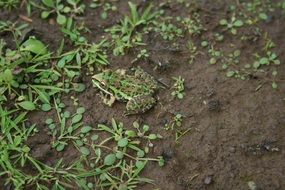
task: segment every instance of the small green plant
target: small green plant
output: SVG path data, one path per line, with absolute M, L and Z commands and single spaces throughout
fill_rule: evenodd
M 199 54 L 197 46 L 194 46 L 196 45 L 192 42 L 194 41 L 189 41 L 188 43 L 188 47 L 187 45 L 190 55 L 188 56 L 190 56 L 189 60 L 189 64 L 193 64 L 195 60 L 197 55 Z
M 234 16 L 233 15 L 229 21 L 225 19 L 221 19 L 220 21 L 220 25 L 224 26 L 227 28 L 224 30 L 230 30 L 231 33 L 235 35 L 237 34 L 237 29 L 243 26 L 244 24 L 244 22 L 242 20 L 238 19 Z
M 280 65 L 281 62 L 280 61 L 278 58 L 278 56 L 274 53 L 270 51 L 269 50 L 266 54 L 266 56 L 260 56 L 257 54 L 255 55 L 257 59 L 253 64 L 253 67 L 256 69 L 260 68 L 261 66 L 273 64 L 276 65 Z
M 173 77 L 171 78 L 175 81 L 173 86 L 172 88 L 174 91 L 170 94 L 173 96 L 178 98 L 179 99 L 183 99 L 185 94 L 184 89 L 185 91 L 184 84 L 184 79 L 180 76 L 178 77 Z
M 56 76 L 57 74 L 50 70 L 41 69 L 41 67 L 45 66 L 50 59 L 50 54 L 47 49 L 45 45 L 40 41 L 34 38 L 29 38 L 16 50 L 6 49 L 5 52 L 3 50 L 5 47 L 2 40 L 2 49 L 0 55 L 0 77 L 1 91 L 0 93 L 2 97 L 1 100 L 6 101 L 8 97 L 14 99 L 22 103 L 18 103 L 22 108 L 30 110 L 34 109 L 35 107 L 33 102 L 40 100 L 41 102 L 48 103 L 50 95 L 54 94 L 62 90 L 61 88 L 55 87 L 52 84 L 54 80 L 48 79 L 49 75 L 45 75 L 48 73 L 52 73 Z M 31 77 L 36 76 L 38 77 Z
M 19 0 L 1 0 L 0 3 L 0 8 L 4 8 L 10 10 L 17 7 L 18 4 L 19 6 Z
M 76 113 L 72 114 L 68 111 L 64 111 L 65 105 L 64 103 L 61 103 L 59 99 L 58 99 L 54 101 L 55 109 L 57 113 L 58 117 L 58 122 L 55 121 L 51 118 L 46 119 L 45 123 L 47 125 L 51 132 L 49 133 L 52 135 L 53 139 L 52 145 L 58 152 L 63 151 L 66 146 L 71 139 L 75 144 L 75 140 L 79 140 L 79 133 L 74 133 L 78 130 L 76 129 L 83 128 L 81 129 L 88 128 L 88 129 L 91 127 L 84 127 L 82 122 L 81 121 L 83 117 L 83 113 L 85 112 L 85 108 L 83 107 L 78 107 L 76 111 Z M 44 111 L 48 111 L 51 109 L 46 109 L 48 110 L 44 110 Z
M 147 49 L 144 49 L 140 50 L 140 51 L 137 56 L 133 61 L 132 59 L 132 63 L 133 63 L 141 59 L 145 59 L 149 57 L 149 53 L 148 53 Z
M 178 17 L 177 20 L 181 22 L 189 33 L 191 35 L 196 36 L 201 34 L 205 29 L 202 24 L 199 13 L 195 12 L 195 13 L 191 15 L 191 17 L 184 18 Z
M 94 72 L 95 68 L 101 69 L 100 68 L 109 64 L 108 58 L 105 49 L 104 51 L 104 47 L 108 46 L 107 42 L 104 40 L 102 40 L 102 41 L 98 43 L 88 44 L 81 46 L 82 60 L 82 64 L 86 64 L 88 67 L 91 74 Z
M 275 69 L 272 73 L 273 80 L 272 83 L 272 87 L 273 89 L 277 89 L 278 87 L 278 85 L 276 81 L 276 76 L 277 78 L 278 73 Z
M 98 130 L 110 135 L 103 140 L 99 140 L 99 136 L 97 134 L 91 135 L 91 141 L 89 145 L 95 154 L 89 159 L 93 161 L 91 167 L 97 167 L 96 171 L 99 178 L 100 179 L 96 187 L 105 187 L 117 189 L 123 188 L 128 189 L 135 189 L 140 183 L 151 182 L 149 179 L 138 177 L 146 165 L 148 161 L 153 161 L 158 162 L 161 167 L 164 163 L 163 157 L 151 158 L 146 158 L 146 155 L 153 146 L 152 141 L 162 138 L 160 135 L 150 133 L 150 127 L 147 125 L 140 126 L 137 122 L 132 123 L 135 130 L 130 129 L 126 130 L 121 122 L 117 123 L 113 118 L 111 127 L 101 124 L 98 125 Z M 144 138 L 147 142 L 143 150 L 142 147 L 144 142 Z M 84 146 L 81 146 L 80 150 L 85 150 Z M 110 142 L 113 142 L 113 147 L 110 147 Z M 103 152 L 107 152 L 107 154 L 103 154 Z
M 152 7 L 151 5 L 144 10 L 141 14 L 138 12 L 137 7 L 136 5 L 130 2 L 129 1 L 130 12 L 131 12 L 130 16 L 125 16 L 123 20 L 121 20 L 121 23 L 112 27 L 112 28 L 105 30 L 108 32 L 112 35 L 112 42 L 114 45 L 113 54 L 116 55 L 124 55 L 126 50 L 137 45 L 145 45 L 142 41 L 142 34 L 137 31 L 139 27 L 148 25 L 157 15 L 157 12 L 152 12 Z
M 178 143 L 180 138 L 187 134 L 191 129 L 191 128 L 184 130 L 182 128 L 183 118 L 184 116 L 182 114 L 178 113 L 176 113 L 171 120 L 171 121 L 166 124 L 165 125 L 165 129 L 168 130 L 175 131 L 175 142 Z
M 94 9 L 97 8 L 97 9 L 99 8 L 103 9 L 103 12 L 101 14 L 101 18 L 103 19 L 107 19 L 108 17 L 108 12 L 111 11 L 116 11 L 117 9 L 117 7 L 116 6 L 111 3 L 113 2 L 107 2 L 100 0 L 93 0 L 90 5 L 90 7 Z
M 15 41 L 17 47 L 21 46 L 20 45 L 20 38 L 22 35 L 23 28 L 24 29 L 28 27 L 28 24 L 23 24 L 19 25 L 18 23 L 14 23 L 9 21 L 0 21 L 0 33 L 5 32 L 11 32 L 13 35 L 13 37 Z
M 182 29 L 179 28 L 173 24 L 168 21 L 160 22 L 156 21 L 158 22 L 154 22 L 155 27 L 154 28 L 153 30 L 161 35 L 164 40 L 168 40 L 171 41 L 177 38 L 177 37 L 181 37 L 183 36 L 182 33 L 183 33 Z
M 59 0 L 53 1 L 55 0 L 42 0 L 43 5 L 45 6 L 45 10 L 41 12 L 41 18 L 46 19 L 51 16 L 54 12 L 56 15 L 56 20 L 59 25 L 63 25 L 70 24 L 67 22 L 71 22 L 71 21 L 76 15 L 84 13 L 85 5 L 80 3 L 82 1 L 80 0 L 67 0 L 65 5 L 65 1 Z M 70 16 L 67 17 L 66 14 Z

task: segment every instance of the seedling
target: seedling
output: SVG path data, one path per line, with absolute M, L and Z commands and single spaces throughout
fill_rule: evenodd
M 57 113 L 58 118 L 58 122 L 57 122 L 50 118 L 46 119 L 45 123 L 51 131 L 50 135 L 51 134 L 53 138 L 53 142 L 52 142 L 54 149 L 55 147 L 57 151 L 63 151 L 66 146 L 71 139 L 74 142 L 79 139 L 79 133 L 75 134 L 76 130 L 82 127 L 84 134 L 86 134 L 87 133 L 85 127 L 84 129 L 83 124 L 81 121 L 86 108 L 82 107 L 77 108 L 76 114 L 72 114 L 68 111 L 64 111 L 65 105 L 58 100 L 54 100 L 55 109 Z
M 144 45 L 142 41 L 142 37 L 140 33 L 137 32 L 138 27 L 142 26 L 146 26 L 148 24 L 157 16 L 157 12 L 152 12 L 152 7 L 151 5 L 147 8 L 144 10 L 142 14 L 139 13 L 136 5 L 130 2 L 129 1 L 129 5 L 131 14 L 130 16 L 125 16 L 123 20 L 121 20 L 121 23 L 111 28 L 106 30 L 107 32 L 111 33 L 113 41 L 113 43 L 115 46 L 113 50 L 113 54 L 116 55 L 124 55 L 126 50 L 137 45 Z
M 19 3 L 19 0 L 1 0 L 0 3 L 0 8 L 2 8 L 2 7 L 6 9 L 10 10 L 14 8 L 16 8 Z
M 164 162 L 161 157 L 155 158 L 157 159 L 144 157 L 148 152 L 152 145 L 150 141 L 153 141 L 163 137 L 157 134 L 153 134 L 149 133 L 150 129 L 149 125 L 143 125 L 142 127 L 136 122 L 132 123 L 135 130 L 126 130 L 123 125 L 123 123 L 118 123 L 112 118 L 112 126 L 110 127 L 106 125 L 100 124 L 98 126 L 99 131 L 109 134 L 105 139 L 100 141 L 98 140 L 99 136 L 95 134 L 91 136 L 91 140 L 92 140 L 90 145 L 96 155 L 90 159 L 95 161 L 94 162 L 91 167 L 95 167 L 98 165 L 96 170 L 97 174 L 100 179 L 99 183 L 97 184 L 98 188 L 103 186 L 117 189 L 122 188 L 133 189 L 137 187 L 140 183 L 145 182 L 150 183 L 151 180 L 144 178 L 140 178 L 139 175 L 146 165 L 148 161 L 156 161 L 162 166 Z M 143 144 L 143 139 L 146 139 L 148 141 L 148 145 L 144 149 L 140 149 Z M 101 153 L 108 151 L 109 153 L 105 155 Z M 114 147 L 109 147 L 110 143 L 114 145 Z M 99 144 L 95 143 L 98 142 Z
M 134 60 L 132 60 L 132 64 L 133 63 L 141 59 L 145 59 L 149 57 L 149 53 L 148 53 L 147 49 L 143 49 L 141 50 L 140 51 L 140 52 Z
M 238 19 L 234 16 L 232 16 L 230 20 L 231 21 L 229 21 L 225 19 L 220 20 L 220 25 L 224 26 L 227 28 L 224 30 L 230 30 L 231 33 L 235 35 L 237 34 L 237 29 L 243 26 L 244 24 L 244 22 L 242 20 Z
M 111 11 L 116 11 L 117 9 L 117 7 L 110 2 L 103 2 L 99 0 L 100 1 L 96 0 L 93 0 L 91 4 L 90 3 L 90 7 L 95 9 L 96 8 L 103 8 L 103 12 L 101 14 L 101 18 L 103 19 L 107 19 L 108 17 L 108 12 Z
M 256 56 L 257 60 L 254 62 L 253 67 L 256 69 L 260 68 L 261 66 L 273 64 L 278 65 L 280 65 L 281 62 L 280 61 L 278 58 L 278 56 L 274 53 L 270 51 L 269 50 L 266 54 L 266 56 L 262 57 L 257 54 Z
M 178 113 L 175 113 L 171 121 L 165 125 L 165 129 L 168 130 L 175 131 L 175 142 L 178 143 L 180 138 L 187 134 L 191 129 L 191 128 L 184 130 L 180 127 L 182 127 L 183 119 L 184 116 L 182 114 Z
M 13 37 L 15 41 L 17 47 L 19 47 L 20 43 L 19 42 L 20 38 L 22 35 L 22 30 L 28 27 L 28 24 L 23 24 L 19 25 L 18 23 L 13 23 L 9 21 L 0 21 L 0 33 L 5 32 L 11 32 L 13 35 Z
M 65 5 L 63 1 L 61 0 L 55 0 L 57 1 L 51 0 L 42 0 L 43 5 L 46 6 L 44 11 L 41 14 L 41 18 L 46 19 L 52 14 L 54 13 L 57 15 L 56 20 L 59 25 L 63 25 L 67 24 L 69 18 L 70 19 L 72 20 L 75 16 L 76 15 L 84 13 L 85 5 L 80 3 L 81 0 L 68 0 L 66 1 L 68 5 Z M 70 16 L 68 19 L 65 15 L 65 14 L 69 14 Z
M 188 49 L 190 54 L 189 63 L 189 64 L 193 64 L 194 60 L 195 62 L 196 57 L 199 53 L 197 47 L 198 46 L 194 46 L 196 45 L 191 41 L 189 41 L 188 44 Z
M 179 17 L 176 19 L 179 21 L 185 26 L 190 35 L 196 36 L 201 34 L 205 29 L 202 24 L 199 13 L 195 12 L 196 13 L 192 14 L 192 16 L 187 18 L 183 18 L 183 19 Z
M 175 81 L 173 87 L 171 88 L 175 90 L 170 94 L 173 96 L 178 98 L 179 99 L 183 99 L 185 94 L 184 89 L 185 91 L 184 84 L 184 79 L 180 76 L 178 77 L 173 77 L 171 78 Z
M 50 54 L 47 49 L 45 45 L 40 41 L 34 38 L 30 38 L 23 43 L 17 50 L 6 49 L 5 54 L 3 51 L 5 45 L 2 40 L 2 52 L 0 55 L 0 83 L 2 86 L 1 92 L 2 100 L 6 100 L 7 96 L 16 98 L 20 101 L 26 101 L 19 103 L 20 107 L 29 110 L 33 110 L 35 107 L 32 102 L 39 100 L 44 103 L 48 103 L 50 95 L 54 94 L 62 90 L 61 88 L 58 88 L 51 85 L 53 81 L 48 80 L 49 75 L 57 75 L 51 70 L 44 70 L 39 68 L 43 66 L 50 60 Z M 37 77 L 31 77 L 32 75 Z M 23 96 L 20 94 L 26 94 Z
M 277 78 L 278 73 L 275 69 L 272 73 L 273 79 L 272 83 L 272 87 L 273 89 L 277 89 L 278 87 L 278 85 L 276 81 L 276 76 Z
M 154 22 L 155 27 L 154 28 L 153 30 L 161 35 L 164 40 L 168 40 L 171 41 L 179 37 L 182 37 L 182 33 L 183 33 L 182 29 L 179 28 L 173 24 L 169 21 L 165 21 L 163 22 Z

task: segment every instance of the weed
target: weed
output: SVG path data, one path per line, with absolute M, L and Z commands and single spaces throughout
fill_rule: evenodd
M 200 35 L 205 29 L 202 24 L 200 17 L 200 15 L 196 12 L 194 13 L 193 13 L 191 17 L 185 18 L 181 18 L 179 17 L 178 16 L 177 21 L 180 21 L 184 26 L 186 28 L 190 35 L 197 36 L 195 35 Z
M 147 49 L 144 49 L 140 50 L 140 51 L 137 56 L 133 61 L 132 59 L 132 63 L 133 63 L 141 59 L 145 59 L 149 57 L 149 53 L 148 53 Z
M 220 25 L 224 26 L 227 28 L 224 30 L 230 30 L 231 33 L 235 35 L 237 34 L 237 29 L 243 26 L 244 24 L 244 22 L 242 20 L 238 19 L 233 15 L 230 20 L 231 21 L 229 21 L 225 19 L 221 19 L 220 21 Z
M 187 46 L 190 53 L 189 64 L 193 64 L 194 60 L 195 62 L 196 57 L 199 53 L 197 47 L 198 46 L 194 46 L 196 45 L 191 41 L 189 41 L 188 44 L 188 46 Z
M 173 77 L 171 78 L 175 81 L 173 86 L 172 88 L 174 91 L 170 94 L 173 96 L 178 98 L 179 99 L 183 99 L 185 94 L 184 89 L 185 91 L 184 84 L 184 79 L 180 76 L 178 77 Z
M 257 69 L 261 67 L 261 66 L 273 64 L 278 65 L 280 65 L 281 62 L 280 61 L 278 58 L 278 56 L 274 53 L 270 51 L 269 50 L 266 54 L 266 56 L 260 56 L 257 54 L 255 55 L 257 59 L 254 63 L 253 66 L 253 68 Z
M 121 23 L 111 28 L 106 30 L 108 32 L 112 35 L 112 42 L 114 45 L 113 54 L 116 55 L 124 55 L 126 50 L 137 45 L 143 45 L 142 39 L 142 35 L 141 34 L 137 32 L 138 27 L 147 25 L 157 16 L 157 12 L 152 12 L 152 7 L 151 5 L 144 10 L 142 14 L 139 13 L 136 5 L 130 2 L 129 1 L 129 5 L 131 14 L 130 16 L 125 16 L 123 20 L 121 20 Z
M 22 35 L 22 30 L 28 27 L 28 24 L 23 24 L 19 25 L 18 23 L 14 23 L 9 21 L 0 21 L 0 33 L 5 32 L 11 32 L 13 35 L 13 37 L 18 48 L 20 44 L 19 42 L 20 38 Z
M 90 7 L 94 9 L 97 8 L 103 8 L 103 12 L 101 14 L 101 18 L 103 19 L 107 19 L 108 17 L 108 12 L 111 11 L 116 11 L 117 9 L 118 8 L 114 5 L 112 5 L 112 2 L 105 2 L 101 0 L 102 1 L 98 0 L 93 0 L 91 4 L 90 3 Z
M 14 8 L 16 8 L 19 3 L 19 0 L 1 0 L 0 3 L 0 8 L 2 8 L 2 7 L 6 9 L 10 10 Z
M 55 1 L 51 0 L 42 0 L 43 5 L 45 6 L 45 10 L 41 12 L 41 18 L 46 19 L 52 14 L 54 13 L 57 15 L 56 20 L 59 25 L 65 25 L 72 21 L 72 20 L 76 15 L 84 13 L 85 5 L 80 3 L 81 0 L 68 0 L 66 1 L 67 5 L 65 5 L 64 1 L 60 0 Z M 67 17 L 64 15 L 66 14 L 71 15 Z
M 5 53 L 3 50 L 4 45 L 2 42 L 2 51 L 0 61 L 0 79 L 2 100 L 7 100 L 7 95 L 11 99 L 17 98 L 18 101 L 25 101 L 18 104 L 23 108 L 30 110 L 34 108 L 32 100 L 40 100 L 43 102 L 48 103 L 50 95 L 47 92 L 48 90 L 50 94 L 56 93 L 62 90 L 61 88 L 58 88 L 51 85 L 52 81 L 47 78 L 50 76 L 45 74 L 50 73 L 57 74 L 52 71 L 43 69 L 41 69 L 50 59 L 50 54 L 47 50 L 44 44 L 40 41 L 34 38 L 30 38 L 21 45 L 18 50 L 14 50 L 6 49 Z M 23 92 L 27 92 L 27 95 L 23 96 Z M 39 76 L 37 77 L 31 77 L 33 76 Z
M 169 123 L 165 124 L 165 129 L 168 130 L 175 131 L 175 142 L 178 143 L 180 138 L 187 134 L 191 129 L 191 128 L 184 130 L 180 127 L 182 127 L 183 117 L 185 116 L 181 115 L 183 114 L 178 113 L 174 114 L 174 115 L 172 119 Z
M 154 31 L 155 32 L 160 34 L 164 40 L 168 40 L 171 41 L 177 38 L 178 37 L 182 37 L 182 33 L 183 33 L 182 29 L 179 28 L 173 24 L 168 20 L 167 21 L 161 22 L 154 22 L 154 26 L 155 25 L 153 29 Z

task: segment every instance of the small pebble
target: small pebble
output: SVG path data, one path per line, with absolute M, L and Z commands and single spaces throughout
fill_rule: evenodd
M 172 159 L 174 155 L 174 153 L 172 149 L 171 148 L 167 148 L 163 150 L 162 156 L 166 162 L 167 161 L 168 161 Z
M 257 186 L 255 182 L 253 181 L 249 181 L 248 184 L 249 189 L 252 190 L 257 190 Z
M 231 153 L 235 153 L 236 152 L 236 148 L 233 146 L 229 148 L 229 152 Z
M 212 183 L 212 176 L 206 176 L 204 179 L 204 184 L 208 185 Z

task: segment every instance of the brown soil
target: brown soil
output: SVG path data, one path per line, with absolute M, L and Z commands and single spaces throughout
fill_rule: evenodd
M 186 43 L 190 36 L 176 40 L 182 50 L 177 52 L 167 48 L 170 44 L 162 40 L 160 36 L 152 34 L 144 38 L 151 56 L 148 60 L 135 63 L 168 85 L 172 85 L 172 76 L 181 76 L 185 79 L 186 95 L 183 100 L 173 100 L 171 94 L 172 89 L 163 89 L 158 92 L 159 103 L 155 108 L 145 114 L 125 117 L 121 115 L 125 109 L 125 104 L 117 102 L 110 108 L 103 104 L 97 90 L 91 86 L 90 76 L 84 76 L 83 81 L 87 84 L 87 88 L 82 94 L 72 94 L 77 96 L 81 105 L 87 109 L 83 122 L 93 125 L 111 120 L 111 118 L 124 122 L 126 126 L 130 126 L 132 122 L 138 119 L 147 123 L 152 127 L 152 131 L 159 133 L 164 137 L 160 142 L 156 142 L 152 154 L 153 156 L 162 155 L 167 159 L 166 166 L 161 168 L 155 163 L 150 163 L 142 174 L 154 180 L 155 185 L 145 184 L 138 189 L 142 190 L 155 189 L 167 190 L 206 189 L 248 189 L 248 181 L 254 181 L 259 189 L 285 189 L 285 154 L 283 150 L 285 146 L 285 110 L 284 93 L 285 85 L 281 82 L 277 90 L 273 90 L 270 83 L 265 76 L 258 76 L 245 81 L 227 78 L 219 65 L 210 66 L 208 62 L 209 58 L 207 54 L 198 56 L 194 64 L 189 65 Z M 63 156 L 67 162 L 71 161 L 77 157 L 76 151 L 71 148 L 62 153 L 58 153 L 50 148 L 51 139 L 47 134 L 48 130 L 44 124 L 45 113 L 31 113 L 30 118 L 31 122 L 36 122 L 40 131 L 37 135 L 29 140 L 29 145 L 32 149 L 32 154 L 40 160 L 51 165 Z M 212 33 L 220 31 L 217 22 L 226 15 L 229 1 L 210 1 L 206 0 L 200 13 L 208 31 L 201 36 L 193 39 L 198 46 L 202 39 L 211 39 Z M 272 21 L 262 25 L 262 30 L 267 31 L 277 46 L 276 51 L 280 56 L 281 63 L 285 61 L 285 54 L 281 54 L 285 48 L 285 17 L 272 12 Z M 120 19 L 121 15 L 111 15 L 108 20 L 100 20 L 100 13 L 88 8 L 83 19 L 91 32 L 87 36 L 90 41 L 98 39 L 104 32 L 104 28 L 111 26 Z M 63 36 L 58 27 L 38 18 L 38 12 L 32 14 L 32 25 L 40 34 L 42 41 L 49 45 L 51 49 L 56 48 Z M 260 42 L 252 43 L 246 43 L 233 39 L 232 35 L 226 34 L 225 39 L 219 46 L 226 51 L 229 47 L 229 43 L 234 43 L 246 52 L 242 55 L 242 61 L 247 63 L 252 61 L 252 52 L 259 49 Z M 167 131 L 163 128 L 165 122 L 169 121 L 175 112 L 183 113 L 183 129 L 192 129 L 176 143 L 174 132 Z M 129 68 L 133 66 L 130 62 L 136 57 L 136 49 L 132 49 L 127 55 L 116 57 L 110 52 L 110 62 L 112 68 Z M 166 7 L 167 14 L 174 16 L 188 14 L 188 10 L 180 5 L 175 4 L 170 7 Z M 25 10 L 20 8 L 15 15 L 6 11 L 0 14 L 0 20 L 7 20 L 24 22 L 18 17 L 18 13 L 25 15 Z M 126 0 L 118 3 L 119 13 L 123 13 L 128 10 Z M 285 67 L 283 63 L 278 69 L 280 80 L 285 80 Z M 68 105 L 72 105 L 69 99 L 70 93 L 65 99 Z M 256 92 L 256 88 L 263 83 L 265 84 Z M 160 61 L 164 66 L 156 68 Z M 0 36 L 7 40 L 8 36 Z M 0 189 L 10 189 L 6 188 L 0 186 Z M 140 3 L 143 7 L 143 2 L 135 1 Z

